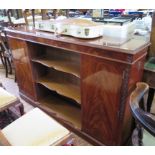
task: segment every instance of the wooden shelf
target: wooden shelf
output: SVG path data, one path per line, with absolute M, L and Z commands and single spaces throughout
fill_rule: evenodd
M 81 110 L 80 108 L 76 106 L 71 103 L 68 103 L 68 102 L 61 99 L 57 97 L 50 95 L 45 98 L 40 100 L 39 102 L 39 104 L 40 102 L 39 107 L 47 111 L 52 114 L 58 116 L 56 117 L 63 119 L 61 120 L 67 121 L 67 122 L 72 124 L 74 126 L 80 129 L 81 129 Z
M 43 77 L 42 77 L 37 80 L 37 83 L 39 83 L 43 85 L 49 89 L 55 91 L 59 94 L 74 100 L 79 104 L 81 104 L 80 93 L 80 88 L 77 86 L 73 84 L 68 82 L 69 81 L 66 81 L 62 78 L 63 79 L 59 78 L 55 79 L 48 75 Z
M 34 59 L 31 60 L 34 62 L 36 62 L 51 68 L 53 68 L 57 70 L 72 74 L 73 75 L 80 78 L 80 70 L 78 64 L 74 62 L 72 62 L 68 60 L 62 60 L 56 59 L 52 60 L 51 58 L 43 57 L 42 58 Z

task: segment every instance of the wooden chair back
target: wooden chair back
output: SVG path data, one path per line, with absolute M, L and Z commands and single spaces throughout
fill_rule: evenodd
M 152 136 L 155 136 L 155 116 L 152 114 L 146 111 L 147 107 L 148 106 L 144 104 L 143 99 L 144 95 L 148 92 L 149 88 L 149 87 L 146 83 L 140 82 L 138 83 L 136 88 L 132 93 L 130 97 L 130 106 L 132 114 L 136 121 L 137 125 L 139 140 L 139 145 L 142 145 L 142 131 L 141 129 L 143 128 L 149 132 Z

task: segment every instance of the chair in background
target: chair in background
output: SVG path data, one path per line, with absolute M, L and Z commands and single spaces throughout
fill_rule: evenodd
M 41 8 L 41 10 L 37 9 L 24 9 L 23 11 L 23 15 L 25 22 L 27 26 L 29 25 L 33 25 L 31 26 L 35 27 L 35 22 L 38 20 L 44 20 L 49 19 L 49 16 L 47 14 L 47 10 L 46 9 L 42 10 Z
M 140 82 L 138 83 L 136 88 L 132 93 L 130 97 L 130 106 L 132 114 L 135 119 L 137 126 L 133 133 L 132 137 L 132 141 L 133 145 L 147 145 L 147 146 L 151 145 L 155 145 L 155 115 L 151 113 L 146 111 L 147 107 L 147 104 L 143 104 L 145 103 L 143 97 L 144 99 L 144 95 L 148 92 L 149 88 L 149 86 L 145 83 Z
M 29 25 L 28 16 L 32 15 L 33 27 L 35 27 L 35 10 L 33 9 L 29 10 L 31 9 L 24 9 L 23 11 L 23 15 L 25 22 L 26 25 L 28 26 Z
M 15 146 L 40 146 L 44 145 L 48 146 L 53 145 L 67 145 L 72 142 L 71 141 L 71 135 L 70 131 L 65 128 L 45 113 L 41 110 L 38 108 L 34 108 L 34 109 L 24 115 L 18 119 L 13 122 L 9 125 L 0 131 L 0 144 L 6 146 L 10 145 Z
M 23 15 L 26 25 L 34 25 L 32 26 L 35 27 L 35 22 L 38 20 L 47 20 L 53 17 L 54 19 L 58 16 L 59 10 L 57 9 L 53 9 L 52 13 L 51 10 L 45 9 L 39 9 L 41 10 L 37 9 L 27 9 L 23 10 Z M 32 24 L 31 23 L 32 21 Z
M 6 34 L 5 31 L 1 31 L 0 36 L 0 46 L 1 48 L 0 55 L 2 63 L 3 64 L 5 69 L 6 77 L 8 77 L 8 74 L 12 74 L 12 63 L 13 65 L 12 61 L 13 63 L 12 58 L 12 54 L 9 47 L 7 40 Z
M 3 54 L 4 52 L 3 53 L 2 41 L 0 39 L 0 58 L 3 66 L 5 67 L 4 58 Z
M 3 54 L 3 50 L 4 50 L 2 46 L 2 42 L 0 38 L 0 58 L 3 65 L 4 66 L 5 66 Z M 8 22 L 0 21 L 0 37 L 2 32 L 2 31 L 4 28 L 5 27 L 9 26 L 8 25 Z
M 17 19 L 11 16 L 11 13 L 12 9 L 6 9 L 8 19 L 9 23 L 9 26 L 13 27 L 17 27 L 25 25 L 25 23 L 24 19 Z

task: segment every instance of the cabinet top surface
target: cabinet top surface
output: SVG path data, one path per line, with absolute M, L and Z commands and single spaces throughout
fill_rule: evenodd
M 88 46 L 102 49 L 109 50 L 117 51 L 131 54 L 135 54 L 142 49 L 150 45 L 150 39 L 147 35 L 147 37 L 141 36 L 133 36 L 130 40 L 126 40 L 107 37 L 101 37 L 93 39 L 82 39 L 69 36 L 63 36 L 65 35 L 59 36 L 54 35 L 54 33 L 50 32 L 45 32 L 36 30 L 31 27 L 21 26 L 23 27 L 8 28 L 4 29 L 8 32 L 10 32 L 14 34 L 25 35 L 24 39 L 28 40 L 29 41 L 34 40 L 30 37 L 36 37 L 44 39 L 48 39 L 52 40 L 66 43 L 70 43 L 78 45 Z

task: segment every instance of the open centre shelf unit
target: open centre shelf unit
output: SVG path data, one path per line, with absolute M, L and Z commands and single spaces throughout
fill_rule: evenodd
M 55 114 L 59 117 L 80 130 L 81 130 L 81 105 L 80 76 L 80 54 L 72 52 L 72 53 L 69 52 L 65 50 L 38 44 L 29 42 L 28 45 L 29 50 L 34 52 L 30 52 L 30 58 L 33 68 L 34 76 L 34 80 L 36 85 L 37 91 L 37 100 L 41 108 Z

